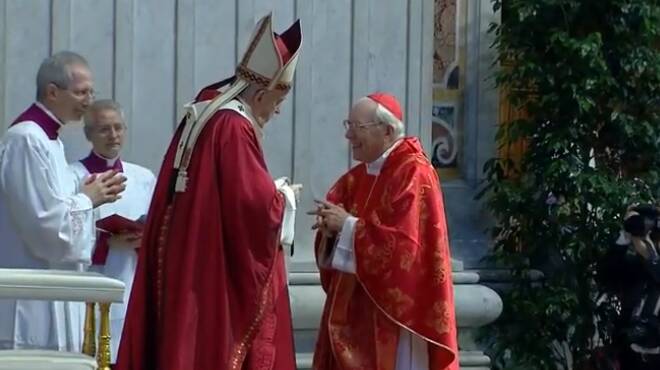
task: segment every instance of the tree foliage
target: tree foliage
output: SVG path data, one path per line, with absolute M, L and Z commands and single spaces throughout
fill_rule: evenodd
M 582 368 L 591 351 L 609 338 L 611 317 L 616 308 L 609 304 L 597 305 L 600 289 L 594 278 L 596 263 L 620 228 L 622 213 L 631 202 L 655 202 L 659 188 L 660 140 L 660 46 L 660 5 L 658 1 L 639 0 L 494 0 L 494 8 L 501 11 L 502 21 L 491 26 L 500 67 L 494 76 L 497 86 L 508 91 L 508 101 L 526 112 L 526 118 L 501 123 L 496 139 L 500 149 L 524 140 L 527 149 L 518 164 L 504 158 L 493 158 L 485 165 L 486 183 L 482 196 L 497 222 L 491 231 L 494 241 L 492 260 L 513 269 L 513 288 L 504 294 L 505 309 L 501 318 L 487 330 L 498 367 L 532 369 Z M 527 279 L 529 269 L 543 270 L 544 280 L 535 283 Z

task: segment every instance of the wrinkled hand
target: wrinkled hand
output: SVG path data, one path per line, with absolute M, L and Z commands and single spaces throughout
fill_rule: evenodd
M 323 218 L 320 216 L 320 212 L 323 208 L 321 206 L 317 206 L 317 209 L 312 211 L 308 211 L 307 214 L 310 215 L 315 215 L 315 222 L 313 226 L 310 228 L 313 230 L 317 230 L 322 233 L 324 237 L 329 238 L 334 237 L 335 233 L 330 231 L 325 225 L 323 222 Z
M 318 209 L 307 212 L 307 214 L 317 216 L 316 222 L 312 227 L 312 229 L 319 229 L 327 235 L 332 235 L 341 231 L 345 221 L 350 215 L 344 208 L 326 201 L 315 200 Z
M 109 245 L 118 245 L 121 247 L 130 247 L 136 249 L 140 247 L 141 240 L 142 236 L 142 232 L 124 232 L 126 233 L 114 234 L 109 238 Z
M 110 170 L 102 173 L 91 175 L 86 178 L 82 187 L 81 191 L 90 198 L 94 207 L 95 208 L 103 204 L 113 202 L 121 198 L 121 194 L 125 189 L 126 177 L 114 170 Z

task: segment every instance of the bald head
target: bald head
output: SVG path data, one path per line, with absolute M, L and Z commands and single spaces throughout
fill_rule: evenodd
M 98 154 L 109 159 L 115 158 L 119 156 L 125 140 L 126 126 L 122 109 L 119 103 L 108 99 L 106 100 L 96 100 L 90 107 L 84 117 L 84 131 L 87 138 L 93 146 L 93 150 Z

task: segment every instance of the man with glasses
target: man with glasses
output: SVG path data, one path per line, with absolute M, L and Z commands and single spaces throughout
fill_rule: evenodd
M 125 141 L 127 128 L 122 108 L 116 101 L 108 100 L 95 100 L 84 117 L 84 134 L 93 147 L 89 156 L 70 165 L 77 179 L 80 184 L 92 174 L 98 174 L 111 170 L 121 172 L 126 178 L 126 189 L 122 194 L 122 198 L 113 203 L 106 204 L 98 208 L 98 220 L 115 215 L 141 222 L 148 211 L 155 183 L 155 177 L 150 170 L 141 166 L 123 160 L 119 157 Z M 92 260 L 93 268 L 107 276 L 121 280 L 125 283 L 124 304 L 112 304 L 110 316 L 112 357 L 111 362 L 115 363 L 123 326 L 127 303 L 129 298 L 137 263 L 137 255 L 136 250 L 140 244 L 142 232 L 134 230 L 121 229 L 117 230 L 99 231 Z
M 62 51 L 44 60 L 37 74 L 37 100 L 13 122 L 5 134 L 0 146 L 0 235 L 2 239 L 0 250 L 0 267 L 17 268 L 82 270 L 90 261 L 95 233 L 93 209 L 103 204 L 117 200 L 124 189 L 125 178 L 112 169 L 87 180 L 78 188 L 66 162 L 63 145 L 58 137 L 59 129 L 68 122 L 80 120 L 93 99 L 93 86 L 92 75 L 86 60 L 74 52 Z M 84 314 L 81 303 L 11 300 L 0 300 L 0 348 L 43 348 L 72 351 L 80 351 Z
M 318 230 L 315 246 L 322 284 L 327 296 L 315 352 L 313 368 L 319 370 L 393 369 L 398 370 L 458 369 L 456 328 L 450 258 L 442 196 L 438 177 L 417 139 L 404 137 L 403 115 L 396 97 L 386 93 L 375 93 L 359 100 L 350 111 L 349 118 L 343 122 L 354 159 L 361 163 L 342 176 L 329 192 L 326 201 L 320 201 L 317 209 L 308 213 L 318 217 L 313 228 Z

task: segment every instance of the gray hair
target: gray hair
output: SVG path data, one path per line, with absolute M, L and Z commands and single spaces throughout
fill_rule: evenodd
M 253 83 L 249 83 L 239 94 L 239 96 L 245 99 L 249 99 L 250 98 L 260 90 L 265 89 L 263 86 Z
M 36 84 L 37 90 L 35 99 L 40 100 L 44 98 L 46 91 L 46 87 L 51 83 L 63 89 L 69 88 L 72 81 L 70 66 L 78 64 L 89 68 L 88 63 L 84 57 L 72 51 L 61 51 L 45 59 L 41 64 L 38 71 L 36 79 Z
M 359 103 L 363 101 L 369 101 L 377 105 L 374 114 L 374 119 L 376 122 L 384 124 L 392 127 L 394 134 L 394 139 L 396 140 L 401 138 L 405 136 L 405 129 L 402 121 L 397 118 L 388 110 L 380 104 L 371 99 L 367 97 L 363 97 L 357 102 Z
M 101 99 L 93 102 L 89 108 L 84 116 L 84 129 L 86 134 L 88 134 L 88 130 L 94 125 L 95 121 L 96 114 L 101 111 L 108 110 L 114 111 L 118 113 L 125 126 L 125 119 L 123 109 L 119 103 L 111 99 Z

